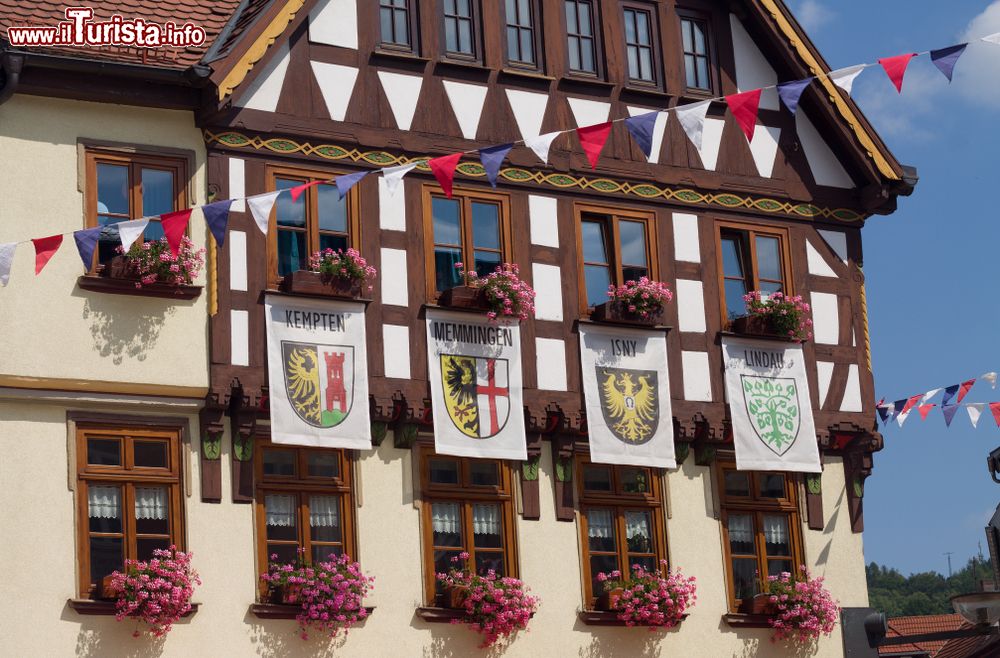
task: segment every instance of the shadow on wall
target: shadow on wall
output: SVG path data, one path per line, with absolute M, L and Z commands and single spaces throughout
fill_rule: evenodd
M 103 359 L 110 357 L 115 365 L 121 365 L 126 358 L 144 361 L 149 353 L 154 347 L 167 317 L 174 314 L 176 303 L 164 304 L 150 304 L 134 303 L 129 307 L 122 303 L 122 299 L 135 300 L 131 297 L 122 298 L 108 295 L 87 295 L 85 301 L 83 312 L 83 319 L 88 322 L 95 348 Z
M 640 658 L 658 658 L 661 654 L 661 646 L 660 641 L 666 633 L 671 633 L 677 631 L 657 631 L 651 632 L 644 628 L 627 628 L 617 627 L 603 628 L 587 626 L 577 620 L 574 630 L 592 635 L 591 643 L 579 649 L 578 654 L 581 658 L 618 658 L 625 656 Z
M 410 624 L 411 628 L 430 632 L 431 642 L 423 646 L 422 654 L 424 658 L 465 658 L 469 656 L 481 656 L 485 658 L 498 658 L 503 654 L 506 647 L 496 645 L 488 649 L 480 649 L 481 636 L 462 624 L 438 623 L 427 623 L 414 615 Z
M 129 619 L 119 622 L 112 616 L 92 616 L 80 615 L 65 605 L 61 614 L 61 620 L 79 623 L 75 654 L 78 658 L 100 658 L 104 657 L 125 658 L 155 658 L 162 655 L 166 638 L 154 638 L 145 634 L 140 637 L 133 637 L 134 631 L 145 631 L 146 625 Z M 189 618 L 180 620 L 175 627 L 189 623 Z
M 825 567 L 829 559 L 830 553 L 834 539 L 833 534 L 837 524 L 846 493 L 846 490 L 841 490 L 839 497 L 830 516 L 830 520 L 825 527 L 823 531 L 823 535 L 830 536 L 826 544 L 817 557 L 816 565 Z
M 346 638 L 343 632 L 333 639 L 320 632 L 310 632 L 305 640 L 300 636 L 296 620 L 261 620 L 248 611 L 243 621 L 250 626 L 250 638 L 257 656 L 264 658 L 283 658 L 290 657 L 301 658 L 337 655 L 337 651 L 344 645 Z

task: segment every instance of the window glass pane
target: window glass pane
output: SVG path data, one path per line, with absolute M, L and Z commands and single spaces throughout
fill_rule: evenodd
M 641 11 L 636 13 L 636 18 L 637 22 L 636 29 L 636 34 L 638 38 L 638 43 L 645 45 L 650 45 L 651 41 L 650 35 L 649 14 L 645 12 Z
M 526 63 L 535 64 L 534 47 L 532 36 L 532 31 L 526 29 L 520 30 L 521 52 L 520 62 L 521 61 Z
M 495 486 L 499 484 L 499 478 L 497 466 L 496 462 L 475 460 L 469 462 L 469 470 L 470 484 L 474 486 Z
M 758 476 L 759 484 L 759 496 L 766 498 L 784 498 L 785 494 L 785 476 L 781 474 L 761 474 Z
M 569 69 L 573 70 L 581 70 L 580 41 L 578 37 L 572 36 L 568 36 Z
M 723 261 L 723 272 L 725 277 L 743 278 L 745 275 L 745 269 L 743 265 L 742 251 L 739 243 L 736 238 L 726 237 L 722 237 L 721 242 Z
M 137 537 L 136 542 L 137 559 L 145 561 L 154 558 L 154 550 L 168 550 L 172 541 L 168 538 Z
M 685 69 L 686 85 L 691 88 L 699 88 L 697 68 L 694 56 L 690 55 L 685 55 L 684 59 L 685 61 Z
M 583 469 L 583 486 L 585 491 L 602 491 L 611 492 L 613 489 L 610 467 L 592 464 L 586 464 Z
M 605 235 L 605 224 L 602 222 L 590 221 L 584 221 L 581 225 L 581 229 L 583 245 L 583 257 L 585 262 L 598 263 L 608 263 L 606 247 L 607 241 Z
M 343 551 L 342 546 L 336 545 L 314 545 L 312 547 L 312 560 L 314 564 L 331 561 L 337 558 Z
M 123 568 L 124 562 L 123 541 L 121 537 L 93 537 L 89 538 L 90 564 L 90 574 L 91 582 L 99 586 L 103 578 L 115 571 Z
M 459 52 L 459 50 L 456 19 L 445 17 L 446 52 Z
M 645 224 L 641 222 L 627 221 L 620 221 L 619 226 L 619 238 L 621 243 L 622 259 L 622 264 L 647 266 L 647 248 L 645 230 Z
M 149 217 L 174 211 L 174 176 L 172 171 L 142 168 L 141 172 L 142 186 L 142 216 Z
M 501 264 L 501 254 L 497 252 L 480 251 L 476 250 L 474 253 L 475 264 L 475 269 L 479 277 L 483 277 L 495 271 L 496 267 Z
M 459 44 L 458 49 L 460 53 L 467 54 L 473 54 L 472 37 L 472 23 L 468 20 L 458 20 L 458 27 Z
M 98 163 L 96 167 L 97 173 L 97 214 L 113 213 L 125 215 L 129 215 L 129 170 L 127 166 Z
M 645 493 L 650 490 L 649 473 L 648 469 L 637 467 L 621 467 L 620 472 L 622 491 L 626 493 Z
M 138 467 L 155 468 L 169 468 L 167 453 L 168 445 L 167 441 L 135 441 L 133 447 L 134 465 Z
M 349 246 L 347 237 L 342 235 L 324 234 L 320 234 L 320 250 L 331 249 L 335 251 L 346 251 Z
M 267 540 L 298 541 L 297 523 L 298 508 L 296 495 L 288 494 L 265 494 L 265 514 L 266 536 Z
M 637 281 L 644 276 L 648 276 L 648 268 L 644 267 L 633 267 L 623 266 L 622 270 L 623 276 L 623 281 Z
M 135 520 L 135 529 L 138 534 L 169 534 L 170 530 L 169 517 L 169 491 L 167 487 L 156 487 L 136 486 L 134 490 Z
M 305 232 L 297 231 L 287 231 L 279 230 L 277 235 L 278 247 L 278 267 L 279 275 L 283 276 L 291 272 L 301 269 L 306 269 L 306 260 L 307 252 Z
M 113 485 L 105 485 L 91 484 L 87 486 L 89 527 L 90 532 L 107 533 L 122 533 L 121 490 L 119 486 Z
M 490 551 L 488 552 L 477 552 L 475 559 L 477 573 L 481 575 L 486 575 L 490 570 L 494 571 L 497 575 L 502 577 L 504 575 L 503 554 L 500 552 Z
M 566 0 L 565 5 L 567 32 L 573 34 L 579 33 L 577 22 L 576 7 L 577 3 L 576 0 Z
M 625 511 L 627 549 L 629 553 L 653 553 L 652 520 L 649 511 Z
M 725 494 L 728 496 L 733 496 L 750 497 L 750 477 L 749 473 L 730 470 L 724 471 L 724 482 Z
M 462 253 L 459 248 L 439 247 L 435 247 L 435 266 L 436 288 L 439 292 L 457 286 L 462 285 L 463 282 L 458 270 L 455 266 L 456 263 L 462 262 Z
M 390 43 L 394 41 L 392 28 L 393 18 L 393 11 L 383 6 L 380 9 L 380 33 L 382 42 Z
M 636 43 L 637 40 L 636 35 L 636 11 L 631 9 L 624 9 L 624 17 L 625 39 L 627 43 Z
M 502 527 L 501 510 L 499 504 L 473 504 L 473 518 L 474 544 L 476 548 L 502 548 Z
M 296 452 L 288 450 L 266 449 L 263 452 L 263 474 L 277 476 L 294 476 L 296 473 Z
M 499 226 L 499 207 L 495 204 L 472 202 L 473 247 L 485 249 L 500 249 Z
M 696 58 L 697 74 L 698 81 L 694 86 L 704 89 L 708 89 L 711 88 L 708 66 L 708 60 L 705 58 Z
M 328 452 L 309 452 L 306 457 L 307 461 L 307 474 L 311 477 L 319 477 L 336 478 L 339 474 L 339 457 L 338 453 Z
M 395 43 L 402 45 L 410 45 L 409 27 L 407 17 L 407 11 L 395 11 Z
M 460 204 L 458 200 L 432 197 L 432 214 L 434 237 L 434 243 L 439 244 L 461 245 L 460 216 Z
M 748 514 L 736 514 L 730 513 L 728 516 L 727 528 L 729 536 L 730 546 L 731 552 L 735 554 L 748 555 L 756 555 L 754 536 L 753 517 Z
M 763 519 L 763 531 L 765 542 L 765 549 L 768 556 L 791 556 L 791 551 L 788 521 L 787 515 L 765 515 Z
M 693 38 L 692 36 L 693 26 L 691 21 L 686 19 L 682 19 L 681 24 L 683 47 L 683 51 L 687 53 L 693 52 Z
M 761 279 L 782 280 L 781 261 L 779 249 L 780 244 L 778 238 L 770 237 L 756 236 L 757 263 L 758 275 Z
M 791 560 L 768 560 L 768 576 L 780 576 L 783 572 L 792 573 L 792 564 Z
M 588 305 L 592 307 L 608 301 L 608 288 L 611 282 L 609 269 L 603 266 L 587 265 L 584 269 Z
M 283 544 L 267 543 L 267 549 L 269 562 L 280 564 L 295 564 L 298 559 L 298 544 Z M 272 556 L 278 556 L 273 559 Z
M 431 511 L 432 519 L 433 542 L 434 546 L 451 547 L 462 547 L 462 525 L 460 513 L 460 505 L 456 503 L 449 503 L 433 502 Z
M 705 30 L 705 26 L 701 21 L 692 22 L 692 29 L 694 40 L 694 52 L 701 55 L 707 54 Z
M 429 459 L 429 468 L 430 482 L 437 484 L 459 484 L 459 462 L 453 460 L 437 459 Z
M 641 566 L 645 571 L 650 572 L 655 571 L 657 567 L 657 562 L 655 557 L 651 556 L 635 556 L 629 555 L 629 569 L 634 572 L 635 566 Z
M 340 496 L 334 495 L 311 495 L 309 499 L 310 531 L 312 541 L 342 543 L 342 530 L 340 510 Z
M 278 226 L 305 228 L 306 224 L 306 204 L 307 194 L 300 195 L 297 201 L 293 201 L 290 194 L 280 194 L 276 200 L 276 219 Z M 301 185 L 303 181 L 279 178 L 275 179 L 275 190 L 289 189 Z
M 435 573 L 446 573 L 452 568 L 460 568 L 466 566 L 460 561 L 456 562 L 452 562 L 452 557 L 457 558 L 462 551 L 461 549 L 454 550 L 434 550 L 434 567 Z M 441 582 L 435 579 L 435 590 L 439 593 L 442 589 Z
M 531 27 L 533 24 L 531 13 L 531 0 L 518 0 L 519 10 L 519 22 L 521 26 Z
M 640 60 L 641 74 L 638 78 L 647 81 L 653 81 L 654 79 L 653 73 L 652 50 L 647 48 L 640 49 Z
M 89 438 L 87 441 L 87 463 L 93 465 L 102 465 L 119 466 L 122 464 L 120 451 L 121 442 L 117 439 L 101 439 Z
M 758 286 L 761 292 L 772 294 L 772 293 L 782 291 L 782 286 L 780 283 L 774 282 L 761 281 Z
M 604 590 L 604 584 L 598 581 L 596 577 L 598 573 L 607 573 L 619 569 L 619 564 L 617 555 L 591 555 L 590 560 L 592 580 L 592 590 L 595 596 L 599 596 Z
M 583 1 L 577 3 L 579 14 L 579 34 L 586 36 L 592 36 L 592 28 L 591 9 L 589 1 Z
M 514 27 L 508 26 L 506 30 L 507 48 L 508 58 L 513 61 L 520 61 L 519 40 L 518 30 Z
M 745 559 L 736 558 L 732 560 L 735 598 L 740 599 L 748 599 L 759 593 L 758 584 L 757 563 L 756 559 Z
M 747 292 L 746 286 L 743 280 L 725 279 L 725 298 L 727 313 L 730 320 L 734 318 L 746 315 L 747 311 L 744 296 Z
M 581 41 L 581 70 L 592 73 L 596 73 L 596 66 L 594 60 L 593 43 L 592 39 L 583 38 Z
M 590 551 L 616 551 L 616 533 L 614 513 L 610 510 L 604 509 L 587 509 L 586 513 L 588 530 L 588 540 Z
M 341 200 L 336 185 L 317 185 L 318 221 L 320 231 L 330 231 L 347 233 L 347 198 Z
M 628 46 L 626 49 L 628 68 L 628 74 L 630 79 L 641 79 L 641 75 L 639 66 L 638 53 L 637 49 L 633 46 Z

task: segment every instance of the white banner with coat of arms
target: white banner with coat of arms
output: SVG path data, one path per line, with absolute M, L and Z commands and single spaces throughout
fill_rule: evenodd
M 312 299 L 268 294 L 265 298 L 271 438 L 274 443 L 333 448 L 371 449 L 371 437 L 364 305 L 356 302 Z
M 737 466 L 739 470 L 770 470 L 820 473 L 821 466 L 802 345 L 777 341 L 726 337 L 722 338 L 727 395 L 731 413 Z
M 590 454 L 594 462 L 613 464 L 676 468 L 673 434 L 673 423 L 667 364 L 666 338 L 664 332 L 581 324 L 579 328 L 583 385 L 585 395 Z
M 526 441 L 522 395 L 522 373 L 519 324 L 489 323 L 485 316 L 428 309 L 426 313 L 429 375 L 431 387 L 436 452 L 444 454 L 471 457 L 520 460 L 527 460 Z

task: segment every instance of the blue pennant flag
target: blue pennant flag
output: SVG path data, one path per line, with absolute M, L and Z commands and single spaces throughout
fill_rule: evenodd
M 203 215 L 208 226 L 217 244 L 220 249 L 224 244 L 225 238 L 232 199 L 218 201 L 202 206 Z
M 90 270 L 93 265 L 93 255 L 102 231 L 102 227 L 98 226 L 93 228 L 76 231 L 73 235 L 82 261 L 86 270 Z
M 625 119 L 625 125 L 635 141 L 647 158 L 651 157 L 652 148 L 653 134 L 658 116 L 660 111 L 653 111 Z
M 889 422 L 893 421 L 899 416 L 906 404 L 907 400 L 905 399 L 894 401 L 893 406 L 893 410 Z
M 930 55 L 933 64 L 951 81 L 955 66 L 960 57 L 964 54 L 968 44 L 961 44 L 937 50 L 931 50 Z
M 782 102 L 789 111 L 794 115 L 797 110 L 801 96 L 815 77 L 809 77 L 804 79 L 785 83 L 778 85 L 777 90 L 779 96 Z
M 492 187 L 496 187 L 501 165 L 509 152 L 512 148 L 514 144 L 504 144 L 480 149 L 479 154 L 481 162 L 486 172 L 487 178 Z
M 345 175 L 337 176 L 334 182 L 338 190 L 340 200 L 343 200 L 349 190 L 368 174 L 368 170 Z
M 884 425 L 887 423 L 890 411 L 893 407 L 887 405 L 885 406 L 880 405 L 876 407 L 878 413 Z
M 950 402 L 954 397 L 957 393 L 960 387 L 960 384 L 956 384 L 948 387 L 944 390 L 942 401 L 942 407 L 948 407 Z
M 945 418 L 946 426 L 950 426 L 951 423 L 954 417 L 961 405 L 955 404 L 956 405 L 942 406 L 942 412 Z

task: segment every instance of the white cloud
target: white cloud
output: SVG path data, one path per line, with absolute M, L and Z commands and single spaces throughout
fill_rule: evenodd
M 1000 32 L 1000 0 L 995 0 L 981 13 L 973 19 L 959 39 L 969 42 L 969 47 L 956 66 L 954 78 L 954 86 L 966 99 L 1000 108 L 1000 87 L 993 82 L 1000 76 L 1000 45 L 980 41 L 981 37 Z
M 798 21 L 808 33 L 817 30 L 824 25 L 830 22 L 836 15 L 824 5 L 817 0 L 802 0 L 798 5 L 795 15 Z

